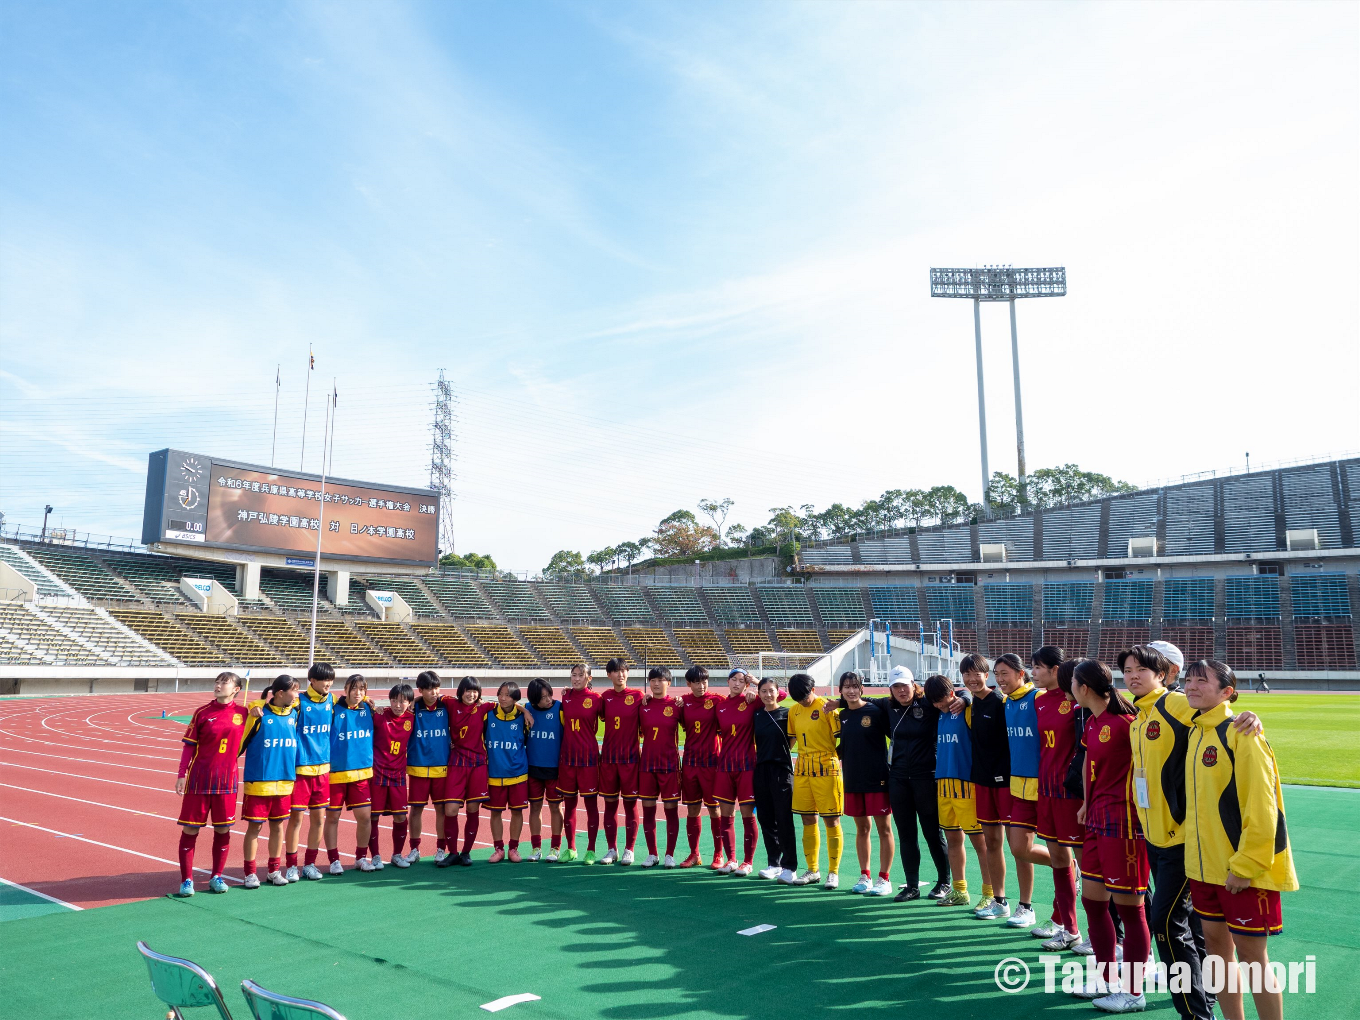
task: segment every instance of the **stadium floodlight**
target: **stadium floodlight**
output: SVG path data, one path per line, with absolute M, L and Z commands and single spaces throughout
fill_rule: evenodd
M 1010 266 L 987 266 L 979 268 L 931 268 L 931 297 L 965 299 L 974 301 L 975 349 L 978 385 L 983 509 L 990 516 L 990 474 L 988 465 L 983 366 L 980 321 L 980 303 L 985 302 L 1009 302 L 1016 419 L 1019 499 L 1022 505 L 1028 502 L 1015 305 L 1017 298 L 1060 297 L 1067 295 L 1065 267 L 1028 268 L 1016 269 Z

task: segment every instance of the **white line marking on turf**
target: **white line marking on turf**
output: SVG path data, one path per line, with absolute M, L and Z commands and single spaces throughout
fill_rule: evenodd
M 0 878 L 0 884 L 25 892 L 62 907 L 75 911 L 83 910 L 84 908 L 31 888 L 5 879 Z
M 777 926 L 770 924 L 761 924 L 749 928 L 738 931 L 737 934 L 745 936 L 753 936 L 767 931 L 774 930 Z
M 0 821 L 7 822 L 51 834 L 57 837 L 73 838 L 86 843 L 141 857 L 146 859 L 173 866 L 178 867 L 178 861 L 158 857 L 123 847 L 97 841 L 78 835 L 65 833 L 31 823 L 5 817 L 0 817 Z M 209 869 L 195 868 L 194 871 L 204 874 L 211 874 Z M 229 876 L 224 876 L 227 882 L 238 882 L 242 880 Z
M 531 993 L 519 993 L 513 995 L 505 996 L 480 1006 L 480 1008 L 489 1012 L 496 1012 L 520 1003 L 534 1001 L 540 1001 L 541 997 Z

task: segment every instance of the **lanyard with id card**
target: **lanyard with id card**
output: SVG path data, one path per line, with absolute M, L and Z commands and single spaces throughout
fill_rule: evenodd
M 1135 798 L 1137 807 L 1146 810 L 1150 809 L 1147 775 L 1145 769 L 1140 767 L 1133 770 Z

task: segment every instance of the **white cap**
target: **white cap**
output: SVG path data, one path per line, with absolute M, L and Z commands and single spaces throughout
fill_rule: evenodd
M 892 668 L 889 674 L 889 686 L 902 685 L 910 686 L 914 684 L 914 676 L 911 670 L 907 667 L 898 665 Z
M 1184 655 L 1178 647 L 1166 641 L 1158 640 L 1147 643 L 1147 647 L 1154 649 L 1179 669 L 1184 669 Z

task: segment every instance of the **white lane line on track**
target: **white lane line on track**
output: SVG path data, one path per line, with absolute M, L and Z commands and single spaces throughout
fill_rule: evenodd
M 0 736 L 13 737 L 16 744 L 36 745 L 59 748 L 64 750 L 83 751 L 90 753 L 102 753 L 124 757 L 135 757 L 158 761 L 177 761 L 177 756 L 161 754 L 140 754 L 135 752 L 117 751 L 102 748 L 78 745 L 61 744 L 50 741 L 24 737 L 6 730 L 0 729 Z M 0 742 L 0 748 L 9 749 L 10 745 L 4 742 Z M 18 746 L 14 746 L 14 750 L 25 750 L 25 748 Z
M 5 822 L 48 833 L 58 837 L 74 839 L 81 842 L 121 852 L 175 867 L 179 867 L 179 861 L 159 857 L 130 849 L 90 839 L 79 835 L 67 833 L 11 818 L 0 816 L 0 822 Z M 193 871 L 204 874 L 211 874 L 210 869 L 196 868 Z M 242 881 L 225 875 L 227 881 L 237 882 Z
M 5 753 L 22 753 L 34 755 L 39 757 L 97 765 L 104 768 L 116 768 L 139 771 L 144 771 L 162 775 L 178 775 L 177 770 L 156 769 L 110 762 L 105 762 L 37 751 L 28 751 L 22 748 L 5 747 L 0 749 Z
M 173 796 L 173 789 L 121 782 L 101 777 L 91 776 L 80 773 L 60 772 L 45 768 L 0 761 L 0 767 L 7 767 L 39 772 L 47 775 L 86 780 L 93 782 L 127 787 L 140 790 L 169 794 Z
M 80 911 L 84 908 L 15 882 L 0 877 L 0 884 L 19 890 L 65 908 L 75 911 Z

